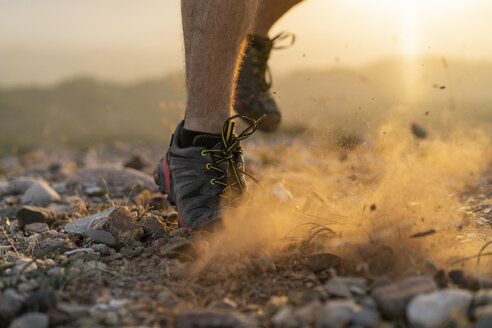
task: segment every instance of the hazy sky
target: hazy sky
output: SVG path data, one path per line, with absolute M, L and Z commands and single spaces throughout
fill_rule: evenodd
M 60 79 L 84 74 L 110 80 L 122 80 L 129 81 L 163 74 L 183 67 L 183 56 L 179 0 L 0 0 L 0 86 L 10 86 L 19 84 L 55 82 Z M 469 60 L 492 59 L 492 1 L 488 0 L 307 0 L 287 14 L 275 27 L 275 32 L 287 30 L 296 34 L 297 40 L 293 48 L 274 52 L 272 66 L 274 71 L 283 73 L 305 67 L 327 67 L 341 65 L 359 65 L 385 57 L 397 56 L 430 55 L 453 57 Z

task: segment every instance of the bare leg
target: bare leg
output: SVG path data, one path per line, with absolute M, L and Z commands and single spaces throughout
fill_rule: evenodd
M 239 56 L 246 36 L 252 25 L 257 7 L 258 0 L 182 0 L 181 6 L 185 47 L 187 91 L 188 95 L 186 112 L 185 129 L 209 133 L 221 133 L 224 121 L 231 115 L 231 102 L 233 90 L 233 83 Z
M 290 9 L 294 6 L 303 0 L 260 0 L 258 6 L 258 10 L 257 12 L 253 29 L 253 34 L 259 35 L 264 37 L 268 37 L 268 33 L 273 24 L 284 14 Z

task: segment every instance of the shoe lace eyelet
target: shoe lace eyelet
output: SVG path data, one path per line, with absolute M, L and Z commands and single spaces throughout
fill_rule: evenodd
M 201 155 L 205 157 L 206 155 L 206 150 L 202 150 L 201 153 Z
M 208 170 L 212 169 L 211 168 L 211 164 L 210 163 L 206 163 L 205 168 Z
M 215 179 L 211 179 L 210 181 L 211 185 L 215 185 Z

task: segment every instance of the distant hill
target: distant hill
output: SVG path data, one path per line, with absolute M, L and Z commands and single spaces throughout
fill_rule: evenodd
M 381 61 L 365 67 L 293 72 L 287 76 L 274 76 L 273 90 L 284 112 L 283 132 L 290 132 L 311 127 L 359 133 L 365 133 L 376 127 L 388 117 L 398 115 L 410 121 L 434 122 L 438 125 L 466 122 L 477 124 L 492 122 L 492 62 L 472 64 L 439 58 L 424 58 L 413 62 L 393 60 Z M 184 79 L 180 72 L 162 77 L 131 84 L 121 84 L 98 81 L 88 77 L 70 79 L 54 86 L 40 87 L 35 86 L 0 89 L 0 152 L 9 152 L 14 148 L 22 150 L 44 145 L 88 146 L 94 143 L 109 143 L 117 141 L 138 141 L 167 142 L 170 133 L 176 123 L 183 117 L 185 96 Z

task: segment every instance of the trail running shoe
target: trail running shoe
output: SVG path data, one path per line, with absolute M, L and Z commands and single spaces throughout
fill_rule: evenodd
M 208 138 L 213 137 L 217 138 L 217 143 L 210 149 L 200 146 L 193 146 L 184 148 L 179 145 L 179 137 L 185 121 L 178 125 L 172 137 L 169 149 L 165 157 L 161 159 L 154 172 L 154 179 L 161 193 L 168 194 L 168 200 L 171 205 L 176 205 L 178 213 L 179 226 L 194 229 L 213 230 L 220 223 L 222 207 L 235 207 L 242 195 L 246 190 L 243 156 L 243 151 L 239 142 L 254 133 L 262 119 L 256 120 L 237 115 L 230 118 L 225 122 L 221 137 L 208 135 L 202 135 Z M 238 135 L 233 134 L 234 120 L 238 116 L 250 122 L 250 126 Z
M 268 62 L 270 55 L 272 49 L 282 49 L 288 47 L 293 43 L 295 38 L 292 34 L 281 33 L 271 39 L 255 35 L 249 36 L 247 45 L 238 77 L 235 94 L 234 107 L 237 113 L 258 120 L 261 116 L 266 115 L 266 117 L 259 126 L 259 129 L 264 132 L 272 132 L 277 129 L 281 121 L 281 114 L 275 101 L 270 91 L 271 87 L 271 75 L 268 66 Z M 292 38 L 290 45 L 278 47 L 273 45 L 277 42 L 288 38 Z

